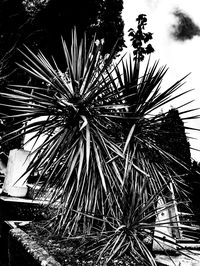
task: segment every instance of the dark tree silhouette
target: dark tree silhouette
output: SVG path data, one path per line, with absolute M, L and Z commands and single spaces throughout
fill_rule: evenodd
M 188 176 L 187 182 L 190 189 L 191 195 L 190 194 L 191 203 L 191 207 L 194 213 L 195 221 L 196 222 L 200 225 L 200 202 L 199 198 L 200 188 L 200 163 L 194 161 L 193 160 L 190 174 Z
M 181 162 L 184 163 L 189 169 L 191 166 L 191 161 L 190 146 L 186 135 L 183 121 L 181 118 L 177 109 L 171 108 L 167 114 L 167 115 L 163 116 L 163 120 L 160 127 L 161 127 L 161 131 L 162 133 L 159 137 L 159 144 L 161 148 L 171 154 Z M 179 167 L 180 169 L 180 166 L 177 165 L 172 167 Z M 178 171 L 178 172 L 183 171 L 185 170 L 183 169 Z
M 77 27 L 78 36 L 81 36 L 86 31 L 89 39 L 91 39 L 95 33 L 97 38 L 104 41 L 104 54 L 110 53 L 117 40 L 116 50 L 116 54 L 121 51 L 124 45 L 123 34 L 123 30 L 124 24 L 121 15 L 123 7 L 123 0 L 89 0 L 85 1 L 77 0 L 72 1 L 60 0 L 50 0 L 40 8 L 33 9 L 27 8 L 29 1 L 24 1 L 25 5 L 25 8 L 31 19 L 31 23 L 34 28 L 33 34 L 28 42 L 33 45 L 39 46 L 40 49 L 48 54 L 54 55 L 58 61 L 62 52 L 59 48 L 61 43 L 61 35 L 70 42 L 71 38 L 71 31 L 73 27 Z M 41 1 L 36 1 L 37 3 Z
M 23 30 L 27 22 L 27 16 L 25 11 L 21 0 L 16 0 L 14 4 L 13 1 L 9 0 L 3 0 L 5 1 L 0 1 L 0 58 L 1 58 L 10 50 L 15 46 L 17 45 L 19 41 L 23 38 Z
M 8 84 L 13 82 L 15 78 L 15 80 L 24 79 L 26 76 L 19 71 L 16 71 L 16 66 L 15 62 L 19 53 L 16 53 L 18 45 L 25 40 L 25 36 L 27 36 L 28 22 L 28 18 L 21 0 L 16 0 L 14 4 L 12 0 L 4 0 L 0 2 L 0 91 L 3 92 Z M 8 155 L 9 150 L 15 148 L 20 148 L 21 144 L 21 138 L 20 138 L 6 144 L 0 143 L 1 149 Z M 6 122 L 3 120 L 0 121 L 0 136 L 7 134 L 11 130 L 13 130 L 13 119 Z M 9 108 L 4 107 L 0 112 L 6 114 L 11 114 Z M 4 103 L 6 101 L 2 99 L 0 94 L 0 101 Z
M 121 14 L 123 7 L 123 0 L 88 0 L 84 1 L 78 0 L 71 1 L 61 0 L 16 0 L 14 4 L 12 0 L 4 0 L 0 2 L 0 60 L 6 53 L 12 54 L 12 58 L 9 62 L 10 67 L 8 72 L 15 68 L 12 63 L 18 61 L 17 54 L 14 58 L 12 53 L 16 52 L 16 47 L 21 47 L 22 44 L 25 44 L 35 51 L 39 49 L 43 51 L 45 54 L 52 55 L 58 60 L 63 56 L 61 48 L 61 34 L 70 44 L 71 40 L 71 30 L 75 25 L 77 28 L 78 36 L 82 36 L 85 31 L 87 31 L 88 38 L 91 39 L 95 33 L 97 38 L 104 41 L 104 54 L 110 53 L 117 40 L 116 51 L 116 56 L 120 50 L 121 51 L 124 45 L 123 32 L 124 23 L 122 19 Z
M 104 54 L 110 53 L 117 40 L 119 41 L 116 47 L 116 54 L 121 51 L 124 44 L 123 35 L 123 21 L 121 16 L 121 12 L 123 8 L 123 0 L 88 0 L 84 1 L 78 0 L 71 1 L 61 0 L 15 0 L 15 3 L 11 0 L 2 0 L 0 3 L 0 87 L 1 91 L 5 90 L 7 84 L 17 83 L 21 83 L 25 84 L 29 82 L 29 77 L 21 70 L 17 67 L 16 63 L 21 61 L 21 55 L 17 48 L 23 49 L 22 45 L 26 44 L 31 50 L 36 51 L 41 50 L 45 55 L 49 56 L 53 55 L 59 65 L 62 65 L 63 52 L 61 42 L 61 34 L 70 44 L 71 40 L 71 30 L 75 25 L 77 28 L 78 36 L 82 36 L 85 31 L 87 31 L 88 38 L 92 38 L 95 33 L 100 40 L 103 39 L 105 43 Z M 0 132 L 0 136 L 10 131 L 9 127 L 12 127 L 13 121 L 11 121 L 3 126 L 4 130 Z M 8 150 L 15 147 L 19 148 L 21 141 L 5 146 L 4 149 Z M 0 111 L 1 113 L 10 114 L 10 110 L 5 109 Z M 0 95 L 0 102 L 2 100 Z
M 192 197 L 193 193 L 192 189 L 187 185 L 190 184 L 188 180 L 191 173 L 191 162 L 190 145 L 187 138 L 185 130 L 184 123 L 177 109 L 171 108 L 167 114 L 163 114 L 159 128 L 159 134 L 156 139 L 157 144 L 161 149 L 169 154 L 169 156 L 173 156 L 174 160 L 166 160 L 166 165 L 167 163 L 171 170 L 171 175 L 177 175 L 177 174 L 181 176 L 184 182 L 180 182 L 180 186 L 187 194 L 188 198 L 188 202 L 185 204 L 180 203 L 183 199 L 181 197 L 179 202 L 178 208 L 180 212 L 187 212 L 192 207 L 193 210 L 192 201 Z M 155 153 L 153 160 L 155 160 L 158 158 Z M 178 199 L 180 195 L 176 195 Z M 175 193 L 176 194 L 176 190 Z

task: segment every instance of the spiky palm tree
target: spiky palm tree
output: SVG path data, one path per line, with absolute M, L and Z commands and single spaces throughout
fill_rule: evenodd
M 2 93 L 2 97 L 9 97 L 13 101 L 9 106 L 16 114 L 11 117 L 21 117 L 24 126 L 17 131 L 22 135 L 29 133 L 34 133 L 32 140 L 44 135 L 44 141 L 38 148 L 32 148 L 33 160 L 28 170 L 33 173 L 41 169 L 38 182 L 42 181 L 41 192 L 51 189 L 50 202 L 54 207 L 54 212 L 51 217 L 50 224 L 54 233 L 60 233 L 69 237 L 78 234 L 86 234 L 97 240 L 99 251 L 97 261 L 105 254 L 108 261 L 117 256 L 129 254 L 137 263 L 141 262 L 145 265 L 156 265 L 148 246 L 143 240 L 150 236 L 151 240 L 155 224 L 156 202 L 160 194 L 165 200 L 165 208 L 170 208 L 171 204 L 167 199 L 170 189 L 171 182 L 178 193 L 182 179 L 169 168 L 166 160 L 178 161 L 174 157 L 157 146 L 156 139 L 159 134 L 159 127 L 162 117 L 154 114 L 156 110 L 176 97 L 180 97 L 183 93 L 173 96 L 182 84 L 183 78 L 163 92 L 160 92 L 161 83 L 166 71 L 165 67 L 158 68 L 157 61 L 151 68 L 148 63 L 144 73 L 139 79 L 137 62 L 130 58 L 128 62 L 123 59 L 117 64 L 112 63 L 112 54 L 105 61 L 101 55 L 101 47 L 94 40 L 88 48 L 86 42 L 86 37 L 78 43 L 76 31 L 73 31 L 71 48 L 68 49 L 64 40 L 62 42 L 66 66 L 65 71 L 61 71 L 54 60 L 48 61 L 42 53 L 35 54 L 26 47 L 26 52 L 22 52 L 25 58 L 20 67 L 40 81 L 40 86 L 22 85 L 9 86 L 6 93 Z M 88 248 L 89 252 L 96 249 L 96 242 L 92 249 Z M 97 232 L 98 238 L 94 236 Z

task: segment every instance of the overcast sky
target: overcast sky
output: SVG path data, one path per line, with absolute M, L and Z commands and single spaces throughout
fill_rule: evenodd
M 148 23 L 146 30 L 153 33 L 153 40 L 151 43 L 155 50 L 155 52 L 152 57 L 152 63 L 156 60 L 160 59 L 160 66 L 167 65 L 169 69 L 164 79 L 163 86 L 165 88 L 171 85 L 178 80 L 189 73 L 191 73 L 181 90 L 187 91 L 185 90 L 194 89 L 186 96 L 181 98 L 181 101 L 172 102 L 166 109 L 167 110 L 171 107 L 175 108 L 181 104 L 179 103 L 186 103 L 187 101 L 194 100 L 187 108 L 200 108 L 200 19 L 199 10 L 200 4 L 199 0 L 124 0 L 123 18 L 125 22 L 125 27 L 124 31 L 126 39 L 128 40 L 128 29 L 132 27 L 132 28 L 136 29 L 137 24 L 135 20 L 139 14 L 143 13 L 147 15 Z M 200 150 L 200 132 L 196 131 L 190 131 L 189 136 L 190 146 Z M 187 122 L 186 126 L 194 127 L 200 129 L 200 119 Z M 200 162 L 200 152 L 192 151 L 191 152 L 193 159 Z M 200 114 L 200 110 L 192 113 L 193 114 Z M 130 42 L 127 41 L 126 45 L 130 46 Z

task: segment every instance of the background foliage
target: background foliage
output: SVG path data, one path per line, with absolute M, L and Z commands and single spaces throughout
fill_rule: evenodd
M 49 56 L 54 56 L 61 69 L 64 67 L 63 52 L 61 48 L 61 36 L 63 36 L 69 45 L 71 41 L 71 30 L 75 25 L 81 38 L 86 30 L 89 43 L 95 33 L 98 39 L 104 39 L 104 49 L 102 53 L 110 53 L 115 43 L 118 41 L 115 51 L 117 55 L 122 49 L 124 45 L 123 34 L 123 28 L 124 24 L 121 15 L 123 4 L 122 0 L 112 1 L 90 1 L 92 0 L 83 1 L 45 0 L 32 0 L 28 1 L 24 0 L 16 0 L 14 5 L 12 0 L 0 1 L 0 71 L 1 75 L 0 82 L 1 91 L 3 91 L 8 84 L 16 83 L 16 80 L 20 80 L 24 83 L 29 83 L 33 78 L 28 75 L 16 66 L 16 62 L 20 61 L 21 55 L 17 49 L 21 47 L 25 44 L 35 51 L 41 49 L 43 53 Z M 3 145 L 3 149 L 7 154 L 10 149 L 21 147 L 21 139 Z M 10 132 L 11 128 L 12 120 L 8 122 L 2 121 L 2 125 L 5 124 L 4 129 L 0 134 L 1 136 Z M 10 114 L 10 110 L 4 106 L 4 113 Z M 36 84 L 39 81 L 35 80 Z M 0 95 L 0 102 L 2 100 Z

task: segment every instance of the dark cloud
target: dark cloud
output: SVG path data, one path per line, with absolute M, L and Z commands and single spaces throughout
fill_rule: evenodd
M 194 22 L 188 15 L 183 12 L 179 10 L 175 10 L 173 13 L 174 15 L 177 19 L 177 24 L 175 24 L 171 27 L 173 28 L 171 34 L 174 39 L 182 41 L 189 40 L 190 40 L 195 36 L 200 36 L 200 27 L 194 23 Z

